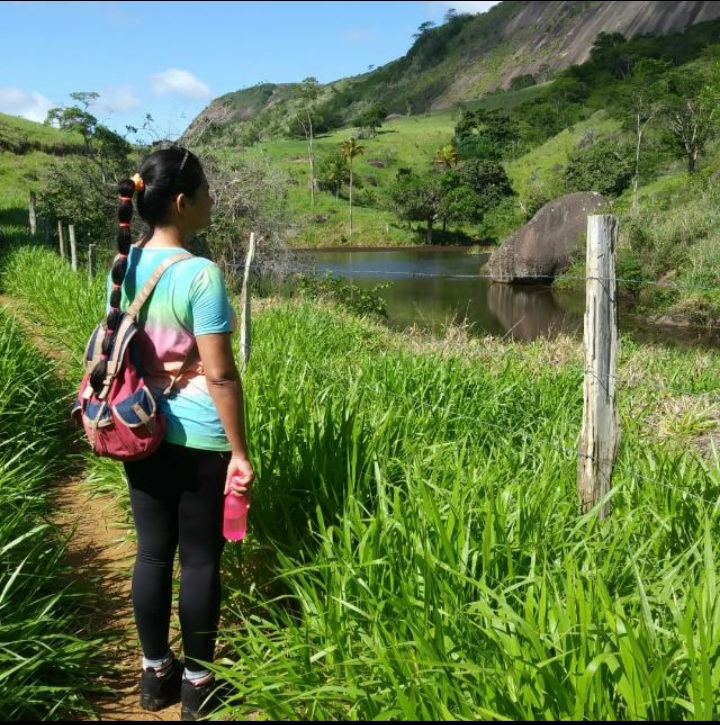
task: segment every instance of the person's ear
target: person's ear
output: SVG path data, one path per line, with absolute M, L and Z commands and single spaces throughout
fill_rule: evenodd
M 187 209 L 188 203 L 188 197 L 184 194 L 179 194 L 175 201 L 175 206 L 176 210 L 180 216 L 184 216 Z

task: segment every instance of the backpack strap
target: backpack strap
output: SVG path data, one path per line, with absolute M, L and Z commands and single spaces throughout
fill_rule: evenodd
M 171 395 L 175 387 L 182 376 L 189 371 L 192 366 L 198 361 L 200 360 L 199 350 L 196 343 L 194 344 L 191 350 L 188 354 L 180 370 L 172 379 L 170 385 L 163 391 L 163 396 L 167 397 Z
M 126 313 L 122 316 L 119 327 L 115 334 L 114 343 L 109 358 L 106 362 L 106 374 L 104 388 L 98 397 L 101 401 L 107 399 L 113 379 L 118 372 L 123 362 L 124 351 L 135 333 L 136 329 L 136 318 L 152 294 L 163 275 L 172 267 L 180 262 L 193 258 L 192 254 L 184 252 L 168 258 L 157 267 Z M 180 376 L 190 368 L 187 359 L 180 373 L 173 381 L 169 390 L 171 391 Z
M 167 270 L 176 264 L 187 259 L 193 258 L 193 255 L 186 253 L 181 253 L 166 260 L 160 264 L 139 294 L 136 297 L 133 303 L 125 315 L 135 322 L 137 316 L 160 280 Z M 180 378 L 186 373 L 199 358 L 198 346 L 194 345 L 185 360 L 180 370 L 172 379 L 170 384 L 163 393 L 164 396 L 170 396 Z
M 153 292 L 163 275 L 173 266 L 180 262 L 193 258 L 190 253 L 184 252 L 167 259 L 158 266 L 142 290 L 136 297 L 134 301 L 126 313 L 126 315 L 134 321 Z

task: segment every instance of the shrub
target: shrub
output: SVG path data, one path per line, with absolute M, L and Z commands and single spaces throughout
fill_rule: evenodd
M 585 149 L 579 149 L 569 154 L 568 165 L 565 176 L 566 188 L 567 193 L 580 192 L 597 192 L 610 196 L 618 196 L 628 188 L 634 174 L 629 148 L 610 141 L 600 141 Z
M 333 277 L 329 272 L 325 276 L 311 275 L 300 276 L 298 290 L 301 296 L 311 299 L 323 299 L 338 304 L 352 313 L 362 317 L 366 316 L 387 319 L 388 315 L 385 300 L 378 294 L 383 290 L 389 288 L 388 284 L 377 285 L 369 289 L 363 289 L 343 279 Z

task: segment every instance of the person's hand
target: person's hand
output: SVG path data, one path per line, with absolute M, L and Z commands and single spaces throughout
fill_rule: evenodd
M 232 493 L 238 496 L 246 495 L 250 493 L 254 480 L 254 472 L 250 461 L 245 458 L 234 456 L 229 463 L 225 489 L 225 495 Z

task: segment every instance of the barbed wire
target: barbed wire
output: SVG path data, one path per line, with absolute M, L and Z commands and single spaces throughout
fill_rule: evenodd
M 611 466 L 614 477 L 618 472 L 634 481 L 643 481 L 649 485 L 667 490 L 683 497 L 697 501 L 705 507 L 711 507 L 717 511 L 720 507 L 720 484 L 718 488 L 717 499 L 714 503 L 688 490 L 667 484 L 656 478 L 651 478 L 635 470 L 619 465 L 617 459 L 613 460 L 602 459 L 581 453 L 578 433 L 578 447 L 574 449 L 558 445 L 558 450 L 568 456 L 578 460 L 584 458 L 600 464 Z M 431 405 L 424 401 L 413 399 L 413 406 L 429 411 L 434 415 L 446 418 L 446 422 L 461 421 L 472 423 L 474 427 L 480 426 L 507 435 L 515 436 L 521 435 L 526 439 L 533 436 L 530 431 L 502 425 L 457 413 L 448 408 L 443 409 L 440 401 Z M 591 375 L 598 381 L 609 395 L 609 379 L 631 387 L 627 382 L 623 382 L 620 376 L 615 374 L 605 375 L 605 381 L 593 370 L 581 369 L 577 372 L 583 376 Z M 715 395 L 720 398 L 720 393 L 708 391 L 703 393 L 687 392 L 673 392 L 665 385 L 649 386 L 665 394 L 674 394 L 675 396 L 692 397 L 699 399 Z M 403 402 L 407 402 L 405 398 L 385 388 L 380 393 Z M 336 381 L 346 388 L 348 381 Z M 644 387 L 648 387 L 647 381 L 643 381 Z M 497 358 L 502 355 L 497 353 Z
M 515 279 L 509 277 L 504 279 L 497 276 L 477 274 L 439 274 L 410 271 L 372 270 L 361 269 L 339 270 L 326 269 L 310 266 L 291 273 L 296 274 L 303 274 L 314 273 L 318 275 L 330 274 L 355 278 L 366 276 L 375 277 L 389 277 L 403 279 L 438 279 L 452 281 L 488 281 L 503 284 L 512 284 Z M 590 281 L 623 283 L 632 286 L 656 287 L 668 291 L 709 291 L 720 292 L 720 287 L 715 287 L 690 284 L 631 279 L 620 277 L 615 278 L 592 276 L 587 277 L 579 276 L 563 276 L 561 281 L 576 282 L 586 282 Z M 548 275 L 522 275 L 520 285 L 527 281 L 537 282 L 541 286 L 550 286 L 554 278 Z
M 672 391 L 665 385 L 656 385 L 650 384 L 645 381 L 643 383 L 644 387 L 650 387 L 655 390 L 664 393 L 672 393 L 677 396 L 694 397 L 706 397 L 715 394 L 711 392 L 699 393 L 692 391 Z M 628 387 L 632 387 L 630 383 L 626 381 L 619 375 L 610 375 L 606 381 L 597 378 L 595 371 L 587 370 L 582 374 L 595 376 L 602 387 L 609 393 L 609 380 L 615 380 L 620 386 L 624 385 Z M 418 274 L 414 276 L 420 276 L 426 278 L 449 279 L 490 279 L 490 277 L 472 276 L 430 275 Z M 506 357 L 506 352 L 486 352 L 484 356 L 486 358 L 491 356 L 502 357 Z M 705 332 L 709 331 L 707 327 L 703 326 L 684 326 L 683 330 L 692 329 L 701 330 Z M 78 243 L 78 247 L 89 250 L 90 246 L 97 246 L 95 245 Z M 378 271 L 374 274 L 394 274 L 392 273 Z M 610 278 L 596 278 L 607 282 Z M 579 280 L 582 279 L 597 279 L 595 278 L 575 278 Z M 510 335 L 511 331 L 506 336 Z
M 665 483 L 658 479 L 653 479 L 637 471 L 621 466 L 617 460 L 603 459 L 579 452 L 579 439 L 577 448 L 571 448 L 564 445 L 558 446 L 556 450 L 574 459 L 587 459 L 599 464 L 611 466 L 615 475 L 619 472 L 632 479 L 640 479 L 651 485 L 656 486 L 702 503 L 715 509 L 720 508 L 720 483 L 718 486 L 717 501 L 713 503 L 708 501 L 705 497 L 699 496 L 686 489 L 682 489 Z M 451 417 L 447 422 L 458 421 L 464 421 L 472 423 L 475 427 L 480 426 L 484 429 L 489 429 L 508 435 L 516 436 L 522 434 L 525 438 L 532 437 L 531 432 L 514 427 L 502 426 L 492 422 L 460 414 L 450 411 Z M 449 409 L 442 409 L 439 404 L 431 405 L 423 401 L 413 400 L 413 407 L 419 407 L 428 410 L 434 414 L 440 414 L 447 413 Z M 406 402 L 401 396 L 385 389 L 383 392 L 390 397 Z
M 430 279 L 452 281 L 486 281 L 501 284 L 513 284 L 515 279 L 508 277 L 503 279 L 493 275 L 471 274 L 440 274 L 415 271 L 371 270 L 361 269 L 338 270 L 319 268 L 313 264 L 306 267 L 300 267 L 289 272 L 290 276 L 299 276 L 309 274 L 314 274 L 318 276 L 331 275 L 346 277 L 352 280 L 361 277 L 371 277 L 405 279 Z M 620 283 L 638 287 L 653 287 L 667 291 L 693 291 L 720 292 L 720 286 L 709 286 L 686 283 L 675 283 L 660 281 L 641 280 L 618 277 L 613 278 L 592 276 L 563 276 L 561 280 L 569 282 L 586 282 L 591 281 Z M 533 282 L 540 286 L 552 287 L 553 278 L 548 275 L 528 275 L 522 277 L 517 287 L 527 282 Z M 97 248 L 102 245 L 77 241 L 75 248 L 89 250 L 90 246 Z
M 572 458 L 591 460 L 596 463 L 611 466 L 615 474 L 620 473 L 636 481 L 643 481 L 652 486 L 662 488 L 682 496 L 699 502 L 716 510 L 720 507 L 720 487 L 717 496 L 717 501 L 714 503 L 690 491 L 666 484 L 657 478 L 653 478 L 619 464 L 617 460 L 600 459 L 580 452 L 579 443 L 576 450 L 564 445 L 557 446 L 556 451 Z M 442 399 L 432 405 L 413 398 L 412 405 L 429 411 L 433 414 L 445 418 L 447 423 L 462 421 L 472 423 L 475 429 L 479 424 L 485 429 L 500 432 L 504 435 L 522 436 L 526 439 L 533 437 L 532 431 L 522 428 L 506 426 L 458 413 L 447 407 L 442 407 Z M 613 374 L 604 376 L 604 380 L 593 371 L 579 369 L 578 374 L 594 376 L 609 393 L 609 380 L 621 381 L 620 376 Z M 384 388 L 379 393 L 407 403 L 406 398 Z M 678 395 L 704 397 L 717 393 L 707 392 L 705 393 L 675 393 Z M 456 278 L 478 279 L 476 276 L 460 277 L 455 276 L 451 277 L 434 275 L 435 278 Z M 668 393 L 667 386 L 657 386 L 657 390 Z M 336 380 L 336 384 L 341 384 L 347 389 L 347 381 Z M 607 278 L 603 281 L 613 281 Z

